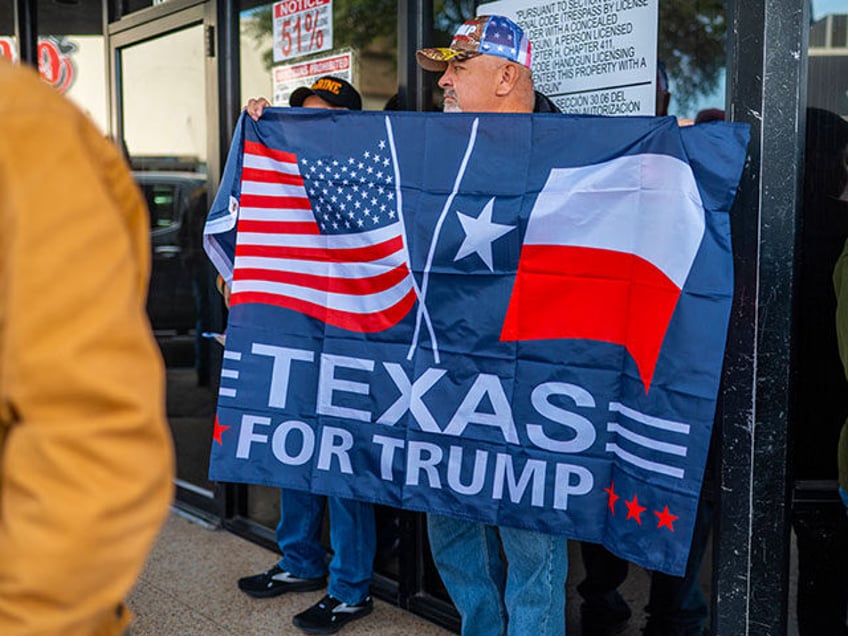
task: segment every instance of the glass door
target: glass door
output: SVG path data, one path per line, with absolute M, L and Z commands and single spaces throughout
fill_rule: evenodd
M 120 31 L 109 39 L 113 66 L 113 130 L 126 155 L 149 207 L 152 265 L 147 310 L 167 368 L 167 414 L 176 448 L 178 502 L 217 517 L 220 507 L 216 501 L 214 484 L 208 480 L 208 458 L 213 437 L 221 347 L 210 335 L 221 330 L 223 308 L 215 283 L 215 274 L 202 249 L 202 233 L 209 201 L 208 163 L 209 151 L 207 105 L 215 87 L 209 87 L 207 64 L 208 43 L 203 4 L 178 13 L 141 22 L 134 16 L 134 27 Z

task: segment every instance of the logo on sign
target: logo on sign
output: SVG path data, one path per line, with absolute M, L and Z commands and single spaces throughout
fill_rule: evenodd
M 77 46 L 63 36 L 39 39 L 37 51 L 39 72 L 42 78 L 61 93 L 65 93 L 72 86 L 76 76 L 76 69 L 70 54 L 77 52 Z M 8 37 L 2 37 L 0 41 L 0 56 L 15 61 L 17 57 L 17 48 L 13 39 Z

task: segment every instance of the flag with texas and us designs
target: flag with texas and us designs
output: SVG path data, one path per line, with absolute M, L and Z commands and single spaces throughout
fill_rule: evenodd
M 685 568 L 712 429 L 732 296 L 732 266 L 729 213 L 746 155 L 747 127 L 722 122 L 679 129 L 674 118 L 609 118 L 556 115 L 400 113 L 268 109 L 258 123 L 242 116 L 205 230 L 206 251 L 232 289 L 210 467 L 210 479 L 280 486 L 551 533 L 603 544 L 618 555 L 652 569 L 680 575 Z

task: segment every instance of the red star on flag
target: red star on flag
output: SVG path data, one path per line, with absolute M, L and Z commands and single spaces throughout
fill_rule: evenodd
M 641 513 L 645 511 L 646 507 L 639 505 L 637 496 L 635 493 L 632 501 L 624 501 L 628 509 L 628 513 L 626 519 L 635 519 L 638 524 L 641 525 Z
M 673 521 L 677 520 L 680 516 L 672 515 L 669 511 L 667 504 L 662 512 L 658 511 L 654 511 L 654 513 L 658 518 L 658 523 L 657 528 L 666 527 L 671 531 L 674 532 Z
M 231 428 L 230 426 L 225 426 L 220 424 L 217 414 L 214 421 L 213 440 L 220 445 L 223 445 L 222 437 L 222 433 Z
M 620 498 L 620 496 L 614 492 L 614 481 L 612 481 L 610 487 L 604 489 L 604 492 L 608 493 L 608 506 L 610 509 L 612 514 L 614 515 L 615 511 L 614 507 L 616 500 Z

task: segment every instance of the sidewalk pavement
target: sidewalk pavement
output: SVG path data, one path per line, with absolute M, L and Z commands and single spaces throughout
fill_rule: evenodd
M 325 591 L 291 594 L 269 599 L 254 599 L 239 591 L 236 584 L 238 577 L 266 570 L 279 558 L 275 553 L 224 530 L 207 528 L 172 511 L 128 600 L 135 617 L 131 636 L 261 636 L 302 634 L 291 623 L 292 616 L 321 599 Z M 446 636 L 452 633 L 392 605 L 375 599 L 373 614 L 347 625 L 340 633 L 344 636 Z
M 290 594 L 268 599 L 255 599 L 239 591 L 235 584 L 239 577 L 260 572 L 274 564 L 278 558 L 276 553 L 222 529 L 212 529 L 175 511 L 170 515 L 128 600 L 135 617 L 131 636 L 242 636 L 301 635 L 291 624 L 292 617 L 319 600 L 326 591 Z M 448 636 L 453 633 L 377 598 L 371 615 L 348 625 L 339 633 L 343 636 Z M 637 566 L 631 566 L 629 578 L 620 590 L 633 611 L 634 616 L 621 636 L 638 636 L 641 632 L 650 579 L 649 574 Z M 580 635 L 578 582 L 584 577 L 577 542 L 570 542 L 567 590 L 566 633 L 572 636 Z M 701 575 L 702 588 L 709 590 L 710 561 L 708 557 Z M 788 636 L 797 633 L 791 624 Z

